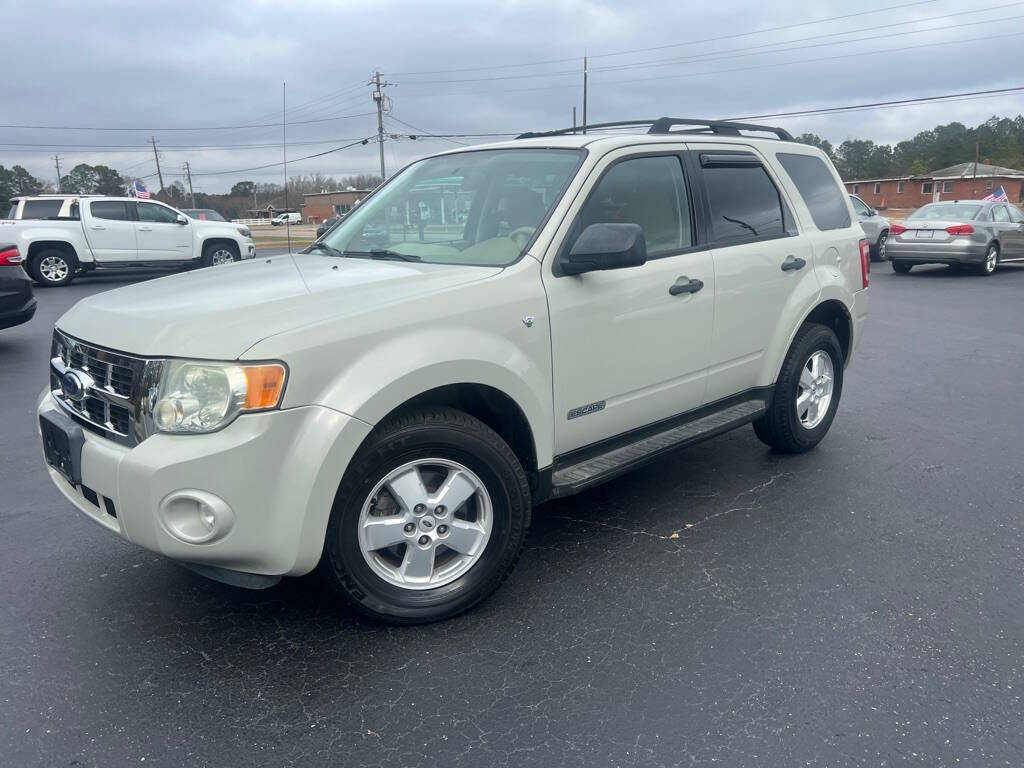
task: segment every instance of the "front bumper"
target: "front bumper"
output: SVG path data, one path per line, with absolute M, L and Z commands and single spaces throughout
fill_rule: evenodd
M 363 422 L 319 405 L 285 410 L 244 415 L 221 431 L 205 435 L 155 435 L 133 447 L 121 445 L 87 430 L 81 456 L 81 485 L 73 485 L 54 468 L 47 466 L 52 482 L 76 508 L 95 522 L 139 546 L 185 563 L 244 573 L 273 576 L 300 575 L 313 569 L 319 560 L 331 507 L 344 470 L 371 427 Z M 215 540 L 195 544 L 174 533 L 169 502 L 184 493 L 216 499 L 228 508 L 232 525 Z M 65 413 L 47 391 L 40 401 L 37 411 Z
M 254 242 L 250 241 L 241 249 L 241 259 L 249 259 L 254 258 L 255 254 L 255 247 Z
M 911 263 L 975 264 L 983 263 L 987 250 L 987 243 L 955 241 L 941 245 L 926 241 L 921 243 L 911 242 L 890 238 L 885 246 L 888 260 Z

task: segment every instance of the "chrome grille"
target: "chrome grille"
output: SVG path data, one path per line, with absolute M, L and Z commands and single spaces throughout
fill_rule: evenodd
M 50 383 L 52 395 L 59 405 L 85 427 L 106 437 L 125 443 L 134 444 L 139 440 L 134 427 L 141 382 L 146 363 L 144 359 L 134 357 L 83 342 L 55 329 L 51 349 Z M 63 377 L 68 370 L 83 372 L 92 380 L 92 386 L 87 389 L 82 397 L 74 399 L 64 392 Z

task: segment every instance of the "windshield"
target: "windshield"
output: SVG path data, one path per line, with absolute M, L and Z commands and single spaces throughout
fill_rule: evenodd
M 583 157 L 580 149 L 501 149 L 464 152 L 429 158 L 412 165 L 369 198 L 324 237 L 324 244 L 348 256 L 388 255 L 428 263 L 504 266 L 517 261 L 569 182 Z
M 973 219 L 983 207 L 978 204 L 929 204 L 919 209 L 910 215 L 907 219 L 926 220 Z

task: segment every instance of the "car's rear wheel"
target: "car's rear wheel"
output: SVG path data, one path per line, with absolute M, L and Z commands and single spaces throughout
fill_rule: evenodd
M 67 285 L 72 282 L 78 267 L 77 260 L 65 251 L 58 249 L 46 249 L 33 256 L 29 263 L 29 272 L 33 279 L 41 285 L 55 287 Z
M 379 425 L 351 463 L 339 487 L 329 523 L 320 569 L 330 584 L 362 613 L 389 623 L 410 624 L 446 619 L 472 607 L 497 589 L 515 566 L 532 516 L 527 477 L 511 448 L 489 427 L 464 412 L 441 407 L 418 410 Z
M 783 452 L 798 453 L 808 451 L 819 443 L 829 430 L 839 404 L 843 381 L 843 353 L 837 337 L 831 329 L 820 324 L 808 323 L 799 330 L 787 354 L 774 389 L 772 401 L 767 412 L 753 424 L 755 432 L 761 441 Z
M 871 256 L 871 261 L 885 261 L 886 257 L 886 245 L 888 237 L 888 231 L 886 230 L 881 233 L 872 251 Z
M 895 273 L 900 274 L 907 274 L 912 270 L 912 265 L 904 262 L 895 261 L 891 261 L 892 268 Z
M 977 274 L 984 276 L 989 276 L 995 272 L 998 264 L 999 256 L 999 246 L 995 243 L 991 243 L 988 248 L 984 259 L 981 264 L 977 266 L 976 270 Z

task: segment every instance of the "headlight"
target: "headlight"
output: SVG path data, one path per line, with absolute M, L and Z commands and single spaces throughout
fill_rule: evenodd
M 286 370 L 283 364 L 273 363 L 247 365 L 228 363 L 175 360 L 166 360 L 164 364 L 157 393 L 152 406 L 152 420 L 155 431 L 167 433 L 209 433 L 225 427 L 241 413 L 276 408 L 280 402 L 286 378 Z
M 244 227 L 238 227 L 238 230 L 241 235 L 246 238 L 251 238 L 251 232 L 248 228 Z

